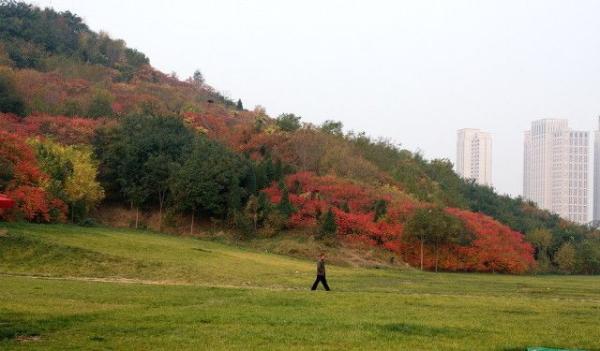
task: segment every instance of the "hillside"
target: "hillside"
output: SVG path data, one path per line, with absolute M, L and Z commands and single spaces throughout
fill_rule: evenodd
M 500 275 L 429 273 L 411 269 L 365 269 L 328 265 L 328 275 L 333 291 L 308 291 L 315 270 L 313 262 L 237 248 L 203 240 L 162 235 L 138 230 L 91 228 L 68 225 L 0 224 L 0 298 L 0 349 L 168 349 L 290 349 L 314 350 L 353 349 L 395 349 L 399 347 L 423 350 L 470 350 L 474 349 L 523 350 L 529 346 L 541 345 L 564 348 L 598 350 L 596 321 L 600 318 L 600 287 L 597 277 L 542 276 L 538 277 Z
M 137 228 L 148 226 L 148 215 L 158 213 L 157 230 L 198 234 L 208 225 L 230 230 L 237 240 L 252 240 L 301 232 L 331 246 L 348 245 L 384 249 L 409 264 L 433 270 L 519 273 L 544 272 L 595 274 L 600 272 L 600 232 L 565 221 L 522 200 L 499 195 L 492 189 L 463 181 L 454 173 L 449 160 L 427 160 L 384 139 L 373 139 L 361 133 L 345 133 L 341 122 L 332 121 L 316 126 L 291 113 L 269 118 L 264 108 L 245 109 L 241 100 L 236 103 L 207 84 L 199 71 L 185 81 L 155 70 L 143 53 L 127 47 L 124 41 L 91 31 L 80 18 L 69 12 L 59 13 L 12 1 L 0 1 L 0 190 L 17 200 L 18 208 L 0 213 L 1 219 L 10 221 L 94 223 L 105 207 L 120 206 L 134 212 L 127 225 Z

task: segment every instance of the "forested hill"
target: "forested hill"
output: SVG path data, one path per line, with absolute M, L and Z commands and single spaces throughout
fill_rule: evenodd
M 180 219 L 189 220 L 192 233 L 194 221 L 212 219 L 215 224 L 232 227 L 241 239 L 298 232 L 341 245 L 377 246 L 391 251 L 408 263 L 430 269 L 470 271 L 600 273 L 600 235 L 595 231 L 563 220 L 521 199 L 498 195 L 491 189 L 463 181 L 454 173 L 449 160 L 427 160 L 384 139 L 373 139 L 361 133 L 344 133 L 342 122 L 328 121 L 318 127 L 290 112 L 272 119 L 261 106 L 248 111 L 241 102 L 223 96 L 205 82 L 200 71 L 186 80 L 155 70 L 142 53 L 105 34 L 93 32 L 76 14 L 39 8 L 20 2 L 0 0 L 0 191 L 18 200 L 17 208 L 0 214 L 4 220 L 92 222 L 89 212 L 108 203 L 120 203 L 143 212 L 159 211 L 163 229 Z

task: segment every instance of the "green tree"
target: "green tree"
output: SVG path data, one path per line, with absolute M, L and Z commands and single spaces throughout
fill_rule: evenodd
M 25 108 L 25 104 L 21 96 L 17 93 L 15 85 L 13 80 L 11 76 L 5 72 L 0 71 L 0 112 L 12 113 L 22 117 L 26 114 Z
M 113 115 L 112 104 L 112 99 L 109 94 L 100 92 L 95 95 L 90 104 L 87 112 L 87 116 L 94 118 L 105 117 L 109 117 Z
M 271 204 L 267 197 L 267 196 L 264 192 L 260 192 L 258 196 L 258 225 L 262 225 L 267 218 L 269 214 L 271 211 Z
M 292 132 L 298 130 L 301 126 L 300 122 L 301 118 L 300 116 L 297 116 L 291 113 L 285 113 L 278 116 L 276 120 L 276 124 L 280 130 L 288 132 Z
M 560 271 L 564 273 L 569 273 L 574 271 L 576 260 L 576 251 L 574 246 L 570 242 L 565 242 L 554 255 L 554 261 L 557 265 Z
M 290 217 L 295 211 L 295 210 L 289 199 L 289 192 L 283 180 L 279 180 L 279 188 L 281 192 L 281 199 L 278 205 L 277 204 L 277 208 L 282 215 L 286 218 L 290 218 Z
M 244 110 L 244 109 L 241 99 L 238 99 L 236 106 L 236 109 L 240 111 Z
M 320 237 L 333 236 L 336 234 L 337 230 L 337 226 L 335 218 L 335 215 L 330 207 L 327 212 L 322 222 L 320 227 L 319 234 Z
M 387 214 L 387 202 L 381 199 L 376 201 L 375 202 L 373 206 L 374 212 L 374 221 L 376 222 Z
M 107 189 L 116 189 L 136 210 L 136 228 L 138 224 L 140 207 L 146 205 L 158 205 L 161 213 L 170 189 L 169 179 L 190 151 L 193 144 L 194 136 L 193 132 L 186 127 L 181 119 L 172 117 L 160 117 L 152 116 L 136 117 L 132 116 L 124 119 L 122 123 L 115 129 L 98 133 L 94 143 L 101 162 L 101 178 L 107 185 Z
M 576 256 L 576 272 L 586 274 L 600 274 L 600 237 L 596 236 L 597 237 L 588 237 L 587 240 L 582 241 L 576 248 L 577 249 Z
M 33 139 L 29 142 L 34 148 L 41 169 L 51 177 L 46 184 L 47 189 L 56 197 L 68 204 L 72 221 L 85 219 L 90 209 L 96 206 L 104 197 L 104 190 L 97 180 L 98 164 L 93 157 L 92 150 L 86 146 L 64 146 L 47 139 L 43 140 Z
M 327 120 L 323 122 L 320 128 L 323 132 L 330 134 L 339 136 L 343 135 L 343 123 L 339 121 Z
M 204 76 L 203 75 L 200 70 L 197 69 L 193 74 L 192 78 L 192 82 L 196 89 L 201 89 L 203 86 L 205 82 Z
M 550 263 L 549 249 L 552 244 L 552 233 L 548 229 L 544 228 L 537 228 L 526 234 L 526 240 L 534 246 L 535 250 L 535 257 L 538 263 L 539 269 L 542 271 L 546 271 L 550 270 Z
M 173 201 L 179 211 L 186 211 L 192 215 L 191 231 L 193 234 L 194 218 L 199 211 L 209 216 L 225 216 L 230 208 L 239 210 L 241 202 L 239 198 L 239 180 L 241 175 L 245 173 L 249 165 L 237 155 L 219 143 L 200 137 L 196 142 L 192 152 L 178 170 L 174 172 L 170 180 L 170 188 L 173 194 Z

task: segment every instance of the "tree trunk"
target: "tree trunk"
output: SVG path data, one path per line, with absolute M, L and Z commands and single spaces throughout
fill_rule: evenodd
M 140 208 L 136 207 L 136 216 L 135 225 L 135 229 L 138 229 L 139 217 L 139 209 Z
M 194 221 L 194 212 L 196 211 L 192 211 L 191 225 L 190 228 L 190 235 L 193 235 Z
M 423 270 L 423 244 L 423 238 L 421 238 L 420 243 L 420 269 Z

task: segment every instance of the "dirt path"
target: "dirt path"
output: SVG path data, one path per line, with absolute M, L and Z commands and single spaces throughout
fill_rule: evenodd
M 224 288 L 247 289 L 256 289 L 278 291 L 296 291 L 305 290 L 307 289 L 294 288 L 272 287 L 267 287 L 244 285 L 211 284 L 205 283 L 192 283 L 180 281 L 162 280 L 149 280 L 128 278 L 116 277 L 95 277 L 55 276 L 33 275 L 13 273 L 8 273 L 0 272 L 0 277 L 15 277 L 46 280 L 72 281 L 95 282 L 107 283 L 130 284 L 156 285 L 179 286 L 192 286 L 203 287 Z

